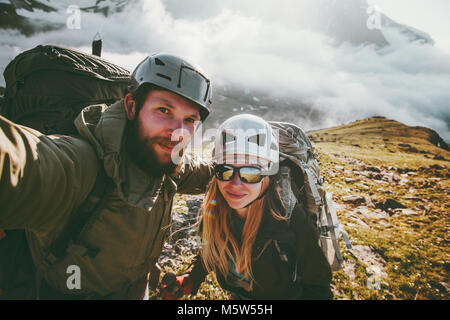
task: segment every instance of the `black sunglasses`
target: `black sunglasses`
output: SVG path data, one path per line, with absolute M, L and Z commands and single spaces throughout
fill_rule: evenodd
M 260 168 L 256 167 L 249 166 L 241 167 L 234 167 L 230 165 L 223 164 L 219 164 L 215 166 L 215 176 L 218 180 L 223 181 L 231 181 L 234 177 L 237 172 L 241 181 L 245 183 L 249 183 L 252 184 L 260 182 L 264 177 Z

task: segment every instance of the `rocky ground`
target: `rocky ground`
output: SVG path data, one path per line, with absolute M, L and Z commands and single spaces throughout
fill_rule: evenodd
M 450 299 L 449 271 L 450 267 L 449 234 L 449 167 L 450 153 L 447 145 L 430 130 L 425 128 L 409 127 L 397 122 L 378 117 L 359 121 L 343 126 L 308 133 L 319 155 L 319 160 L 327 191 L 333 194 L 341 224 L 348 233 L 354 248 L 347 250 L 340 244 L 345 262 L 342 270 L 334 273 L 332 287 L 336 299 Z M 203 196 L 180 196 L 176 198 L 173 214 L 172 236 L 167 240 L 159 263 L 164 271 L 182 274 L 187 271 L 200 243 L 195 236 L 197 213 Z M 228 299 L 230 294 L 220 289 L 212 273 L 204 283 L 196 296 L 186 299 Z M 157 291 L 152 297 L 157 299 Z

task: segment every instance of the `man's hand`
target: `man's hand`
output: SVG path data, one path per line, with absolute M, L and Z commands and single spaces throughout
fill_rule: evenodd
M 161 282 L 161 291 L 162 295 L 165 300 L 177 300 L 183 295 L 189 295 L 192 291 L 193 284 L 192 280 L 189 275 L 176 276 L 172 273 L 167 273 L 163 278 Z

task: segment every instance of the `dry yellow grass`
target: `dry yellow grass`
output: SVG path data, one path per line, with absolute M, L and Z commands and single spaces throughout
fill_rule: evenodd
M 349 252 L 344 253 L 349 265 L 353 266 L 349 272 L 340 271 L 335 274 L 333 282 L 336 298 L 349 299 L 449 299 L 450 295 L 448 290 L 450 261 L 449 240 L 449 210 L 450 206 L 449 189 L 449 168 L 450 152 L 437 146 L 438 141 L 434 132 L 426 128 L 410 127 L 393 120 L 377 117 L 354 122 L 342 126 L 310 132 L 309 135 L 320 157 L 321 169 L 326 181 L 327 190 L 334 193 L 334 199 L 339 205 L 339 218 L 348 231 L 353 244 L 367 246 L 385 260 L 386 277 L 382 279 L 380 288 L 374 289 L 367 286 L 369 276 L 366 265 Z M 395 199 L 411 211 L 390 212 L 393 215 L 383 215 L 382 202 L 388 198 Z M 348 195 L 367 197 L 374 204 L 360 207 L 356 204 L 345 203 L 342 198 Z M 375 167 L 372 178 L 363 171 Z M 384 177 L 394 177 L 391 181 Z

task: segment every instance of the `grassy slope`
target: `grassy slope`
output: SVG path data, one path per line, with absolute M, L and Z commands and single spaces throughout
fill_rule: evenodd
M 346 259 L 355 261 L 356 271 L 353 279 L 343 271 L 336 273 L 333 281 L 337 298 L 379 299 L 449 299 L 450 295 L 441 283 L 449 283 L 449 215 L 450 201 L 448 196 L 449 186 L 449 174 L 448 161 L 432 159 L 434 158 L 450 160 L 450 152 L 437 147 L 431 143 L 432 133 L 429 129 L 406 126 L 398 122 L 382 118 L 370 118 L 345 125 L 308 133 L 318 153 L 322 172 L 327 184 L 327 190 L 333 193 L 339 208 L 338 215 L 349 234 L 353 245 L 368 245 L 385 260 L 387 277 L 381 281 L 381 290 L 369 289 L 366 283 L 368 276 L 365 265 L 360 263 L 349 251 L 344 253 Z M 411 215 L 397 213 L 390 215 L 376 215 L 384 212 L 380 209 L 382 202 L 387 198 L 392 198 L 398 201 L 416 213 Z M 374 205 L 366 206 L 373 215 L 362 215 L 354 208 L 358 205 L 345 203 L 342 198 L 349 195 L 360 195 L 370 198 Z M 387 181 L 371 178 L 360 173 L 368 166 L 378 166 L 382 173 L 396 176 L 396 181 Z M 353 218 L 357 218 L 369 227 L 360 224 L 353 224 Z
M 308 134 L 320 156 L 319 160 L 327 191 L 334 193 L 333 197 L 337 204 L 339 218 L 349 235 L 353 246 L 367 246 L 377 255 L 386 261 L 384 267 L 386 277 L 381 277 L 381 288 L 372 289 L 366 284 L 369 277 L 368 266 L 349 251 L 344 250 L 345 245 L 341 244 L 346 265 L 345 270 L 334 273 L 332 286 L 336 299 L 449 299 L 450 295 L 441 283 L 449 283 L 449 214 L 450 201 L 448 196 L 449 184 L 448 161 L 436 159 L 450 160 L 450 152 L 437 147 L 431 143 L 433 135 L 430 129 L 409 127 L 398 122 L 382 118 L 371 118 L 336 127 L 315 131 Z M 220 289 L 212 274 L 202 286 L 198 295 L 188 299 L 227 299 L 229 294 Z M 400 202 L 417 214 L 395 213 L 391 216 L 379 208 L 386 198 L 392 198 Z M 370 213 L 364 215 L 358 212 L 358 204 L 347 203 L 342 198 L 349 195 L 363 196 L 369 201 L 362 205 Z M 369 167 L 376 167 L 383 175 L 395 177 L 394 181 L 385 181 L 379 177 L 372 178 L 362 174 Z M 183 274 L 193 256 L 189 256 L 178 270 L 164 270 Z M 183 206 L 188 196 L 177 195 L 176 204 Z

